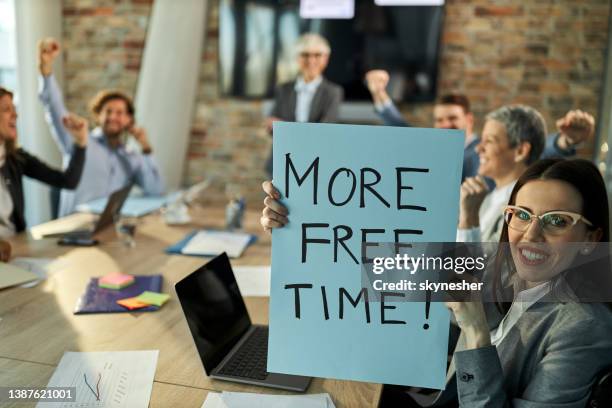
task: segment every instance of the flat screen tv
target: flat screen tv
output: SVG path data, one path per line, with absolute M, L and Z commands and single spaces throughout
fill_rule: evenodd
M 330 80 L 341 85 L 345 92 L 345 101 L 369 100 L 370 96 L 364 82 L 365 73 L 371 69 L 386 69 L 390 74 L 389 90 L 394 100 L 422 102 L 434 100 L 436 93 L 440 39 L 443 15 L 443 6 L 377 6 L 373 0 L 355 0 L 355 14 L 353 19 L 302 19 L 299 15 L 299 0 L 221 0 L 219 12 L 219 84 L 222 95 L 249 98 L 268 98 L 273 96 L 276 84 L 294 79 L 297 74 L 296 54 L 294 45 L 301 33 L 317 32 L 329 40 L 332 50 L 330 60 L 325 76 Z

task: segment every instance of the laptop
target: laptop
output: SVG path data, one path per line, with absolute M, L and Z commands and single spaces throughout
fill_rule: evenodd
M 132 182 L 124 187 L 112 193 L 109 198 L 103 212 L 97 219 L 96 224 L 86 223 L 90 228 L 64 230 L 60 231 L 53 231 L 52 233 L 44 234 L 43 237 L 60 237 L 67 243 L 74 241 L 84 240 L 82 241 L 90 240 L 98 233 L 113 223 L 116 216 L 120 214 L 121 209 L 127 198 L 132 186 Z M 61 223 L 62 219 L 60 219 L 53 222 Z
M 250 319 L 226 253 L 223 253 L 175 284 L 175 290 L 206 373 L 211 378 L 301 392 L 305 391 L 311 381 L 309 377 L 267 372 L 268 326 L 253 325 Z

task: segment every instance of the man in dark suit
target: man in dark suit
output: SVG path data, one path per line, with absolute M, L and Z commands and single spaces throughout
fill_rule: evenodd
M 276 91 L 274 106 L 270 116 L 267 120 L 268 131 L 272 134 L 272 123 L 277 120 L 296 122 L 336 122 L 338 118 L 339 107 L 343 99 L 343 88 L 325 79 L 322 75 L 329 61 L 330 47 L 326 39 L 317 34 L 308 33 L 301 36 L 297 43 L 299 75 L 296 80 L 279 85 Z M 271 176 L 272 173 L 272 156 L 265 167 Z

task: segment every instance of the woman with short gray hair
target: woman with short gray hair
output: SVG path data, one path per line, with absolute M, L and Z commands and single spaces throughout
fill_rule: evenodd
M 545 145 L 546 135 L 546 125 L 542 115 L 536 110 L 526 105 L 506 105 L 492 112 L 487 115 L 480 142 L 476 148 L 480 163 L 477 177 L 466 179 L 461 187 L 460 200 L 460 213 L 457 237 L 457 242 L 493 242 L 498 240 L 503 222 L 502 209 L 507 203 L 516 181 L 530 164 L 536 161 L 541 155 Z M 489 192 L 484 177 L 489 177 L 495 181 L 496 188 Z

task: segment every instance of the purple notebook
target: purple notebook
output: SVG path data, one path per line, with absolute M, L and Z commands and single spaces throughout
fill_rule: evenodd
M 120 290 L 115 290 L 103 288 L 98 286 L 98 278 L 92 278 L 88 284 L 84 294 L 78 300 L 73 314 L 106 313 L 139 312 L 155 311 L 160 308 L 154 305 L 139 309 L 130 310 L 116 303 L 117 300 L 139 296 L 143 291 L 161 292 L 162 280 L 162 275 L 150 275 L 148 276 L 135 276 L 135 282 L 131 285 Z

